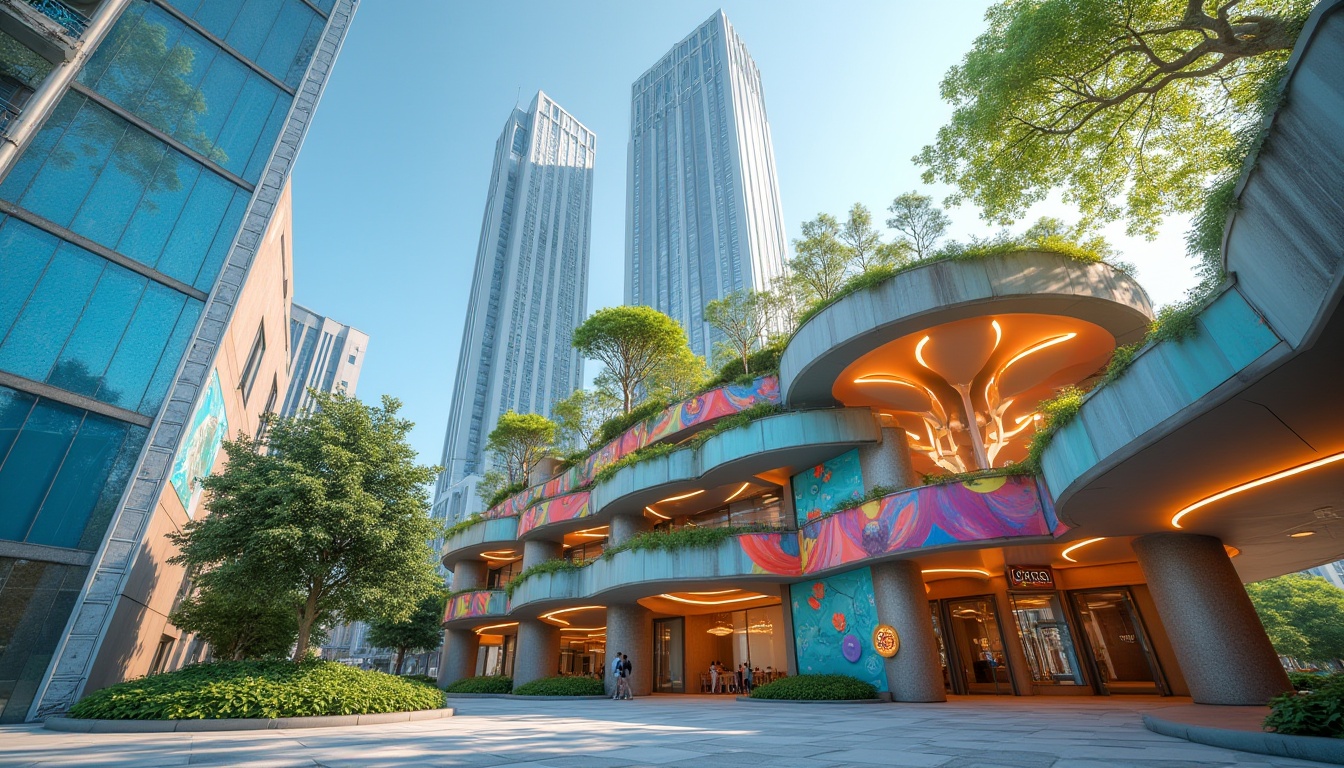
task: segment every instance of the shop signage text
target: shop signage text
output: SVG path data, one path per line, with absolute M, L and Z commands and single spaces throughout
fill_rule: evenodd
M 1048 566 L 1025 566 L 1009 565 L 1007 569 L 1007 581 L 1010 589 L 1029 589 L 1054 590 L 1056 587 L 1052 569 Z

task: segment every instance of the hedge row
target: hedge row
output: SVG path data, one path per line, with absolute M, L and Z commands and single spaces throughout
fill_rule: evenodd
M 749 697 L 757 699 L 782 700 L 857 700 L 877 698 L 878 692 L 873 685 L 850 676 L 837 674 L 807 674 L 782 678 L 766 684 L 753 688 Z

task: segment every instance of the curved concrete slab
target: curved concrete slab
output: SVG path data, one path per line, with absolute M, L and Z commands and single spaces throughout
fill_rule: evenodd
M 509 614 L 509 602 L 503 589 L 480 589 L 457 593 L 449 599 L 442 624 L 445 628 L 455 629 L 472 626 L 486 620 L 504 617 Z
M 516 542 L 518 530 L 518 517 L 507 517 L 505 518 L 485 519 L 445 539 L 441 552 L 441 561 L 445 568 L 451 569 L 459 561 L 475 557 L 482 553 Z
M 872 288 L 861 290 L 837 301 L 806 322 L 791 339 L 781 359 L 780 384 L 787 407 L 834 405 L 832 386 L 843 369 L 876 347 L 933 325 L 988 314 L 1025 313 L 1066 315 L 1093 323 L 1110 332 L 1121 346 L 1141 339 L 1154 313 L 1149 299 L 1136 280 L 1104 263 L 1084 263 L 1055 253 L 1023 252 L 975 260 L 936 262 L 904 272 Z

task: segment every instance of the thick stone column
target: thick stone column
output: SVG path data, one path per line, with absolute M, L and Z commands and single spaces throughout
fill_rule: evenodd
M 1194 701 L 1201 704 L 1263 705 L 1272 697 L 1292 688 L 1239 577 L 1219 538 L 1202 535 L 1158 532 L 1135 539 L 1133 546 Z
M 515 688 L 533 680 L 555 676 L 559 672 L 560 636 L 559 627 L 536 619 L 524 619 L 519 622 L 513 677 Z
M 631 689 L 635 696 L 651 695 L 653 686 L 653 658 L 652 615 L 650 611 L 637 603 L 608 606 L 606 611 L 607 637 L 605 646 L 607 670 L 605 676 L 608 696 L 615 693 L 615 679 L 611 672 L 610 666 L 615 653 L 622 653 L 629 657 L 632 665 Z
M 523 543 L 523 555 L 522 568 L 526 569 L 536 564 L 561 557 L 563 553 L 563 545 L 559 542 L 540 540 L 528 540 Z
M 438 682 L 440 687 L 446 687 L 459 680 L 474 676 L 479 648 L 479 636 L 471 629 L 447 629 L 440 659 Z
M 624 543 L 631 538 L 636 535 L 653 529 L 655 523 L 642 515 L 617 514 L 613 517 L 610 525 L 609 546 L 616 546 Z
M 912 561 L 896 561 L 872 566 L 873 590 L 879 622 L 895 627 L 900 643 L 897 655 L 885 661 L 886 673 L 893 700 L 899 702 L 941 702 L 946 700 L 939 660 L 937 641 L 933 629 L 925 586 L 918 564 Z M 871 642 L 871 638 L 863 638 L 865 643 Z
M 913 468 L 907 436 L 903 428 L 883 426 L 880 431 L 882 440 L 879 444 L 858 447 L 859 457 L 865 491 L 870 491 L 876 486 L 883 486 L 895 489 L 912 487 L 918 484 L 917 475 Z
M 453 576 L 451 587 L 453 591 L 483 588 L 486 584 L 488 569 L 487 563 L 482 560 L 462 560 L 455 564 L 452 570 Z

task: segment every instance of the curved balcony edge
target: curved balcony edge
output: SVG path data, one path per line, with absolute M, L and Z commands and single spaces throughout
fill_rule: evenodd
M 1101 326 L 1116 336 L 1118 346 L 1141 340 L 1154 314 L 1150 299 L 1134 278 L 1104 263 L 1087 263 L 1053 252 L 1023 251 L 979 259 L 936 261 L 901 272 L 876 285 L 845 296 L 820 311 L 795 332 L 780 360 L 780 387 L 787 407 L 833 405 L 832 388 L 839 373 L 863 354 L 883 344 L 929 326 L 970 317 L 991 302 L 995 313 L 1045 312 L 1067 308 L 1070 314 Z
M 502 545 L 516 543 L 518 536 L 518 517 L 513 517 L 484 519 L 446 538 L 440 550 L 440 561 L 445 568 L 451 569 L 456 562 L 479 554 Z
M 504 618 L 510 613 L 510 606 L 505 591 L 501 589 L 476 589 L 455 594 L 450 597 L 447 603 L 442 624 L 445 628 L 458 628 L 479 622 L 483 619 Z

